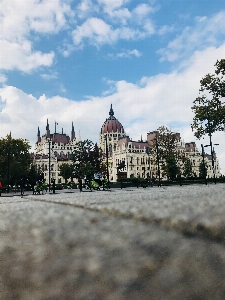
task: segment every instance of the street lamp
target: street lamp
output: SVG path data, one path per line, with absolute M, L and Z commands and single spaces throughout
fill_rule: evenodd
M 146 152 L 148 155 L 149 169 L 149 179 L 150 177 L 149 182 L 150 187 L 151 185 L 151 167 L 150 154 L 151 152 L 150 147 L 146 147 Z
M 204 148 L 203 144 L 201 144 L 202 152 L 203 163 L 204 173 L 203 171 L 205 183 L 207 185 L 206 170 L 205 162 L 204 157 L 205 157 Z
M 11 131 L 9 135 L 8 146 L 7 161 L 7 193 L 9 193 L 9 189 L 10 175 L 10 158 L 11 142 Z
M 161 188 L 160 170 L 159 159 L 159 151 L 158 147 L 159 145 L 158 144 L 158 140 L 156 136 L 156 150 L 157 160 L 158 174 L 158 188 L 160 186 Z
M 204 147 L 210 147 L 211 151 L 212 166 L 213 172 L 214 182 L 216 185 L 216 180 L 214 168 L 214 160 L 213 153 L 214 155 L 213 151 L 215 150 L 213 150 L 212 137 L 211 139 L 212 135 L 211 126 L 210 122 L 209 111 L 209 106 L 207 106 L 206 109 L 207 114 L 208 124 L 209 137 L 210 141 L 209 145 L 205 145 Z M 220 145 L 218 144 L 213 144 L 216 145 Z
M 49 151 L 48 156 L 48 158 L 49 162 L 48 160 L 49 164 L 49 175 L 48 173 L 49 177 L 49 181 L 48 179 L 49 183 L 49 194 L 50 192 L 51 175 L 51 167 L 50 163 L 51 165 L 50 153 L 51 155 L 50 150 L 51 139 L 48 139 L 48 147 L 49 145 L 48 149 L 48 153 Z
M 107 135 L 105 135 L 105 139 L 106 151 L 106 160 L 107 174 L 107 184 L 109 188 L 109 174 L 108 159 L 108 146 Z

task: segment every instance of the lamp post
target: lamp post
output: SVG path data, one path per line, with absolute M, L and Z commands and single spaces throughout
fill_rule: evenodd
M 210 147 L 211 153 L 212 166 L 213 174 L 214 182 L 216 185 L 216 180 L 214 166 L 214 151 L 212 141 L 212 134 L 210 121 L 209 112 L 209 106 L 207 106 L 206 109 L 207 114 L 208 124 L 209 137 L 210 141 L 209 145 L 205 145 L 204 147 Z M 218 144 L 213 144 L 216 145 L 220 145 Z
M 105 139 L 106 151 L 106 160 L 107 174 L 107 184 L 109 188 L 109 174 L 108 159 L 108 146 L 107 135 L 105 135 Z
M 50 152 L 50 145 L 51 141 L 49 138 L 48 142 L 49 146 L 48 144 L 49 148 L 48 150 L 49 150 L 48 156 L 49 160 L 49 175 L 48 173 L 49 177 L 49 181 L 48 179 L 49 183 L 49 194 L 50 192 L 51 177 L 51 168 L 50 170 L 51 166 L 50 163 L 51 165 Z
M 146 147 L 146 152 L 148 155 L 149 169 L 149 179 L 150 177 L 149 182 L 150 187 L 151 185 L 151 167 L 150 154 L 151 152 L 150 147 Z
M 204 173 L 203 171 L 205 183 L 207 185 L 206 170 L 205 162 L 204 157 L 205 157 L 204 148 L 203 144 L 201 144 L 202 152 L 203 163 Z
M 7 161 L 7 193 L 9 193 L 9 189 L 10 175 L 10 158 L 11 142 L 11 131 L 9 135 L 8 146 Z
M 160 171 L 159 158 L 159 153 L 158 144 L 158 140 L 156 136 L 156 150 L 157 160 L 158 174 L 158 188 L 160 186 L 161 187 Z

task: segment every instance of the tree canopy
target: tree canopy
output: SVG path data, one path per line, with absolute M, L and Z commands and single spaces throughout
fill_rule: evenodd
M 158 158 L 160 162 L 161 167 L 163 171 L 164 175 L 167 175 L 167 177 L 173 180 L 180 172 L 180 168 L 179 164 L 185 160 L 184 155 L 177 146 L 178 144 L 179 138 L 178 134 L 177 134 L 173 132 L 165 126 L 160 126 L 156 131 L 156 136 L 154 140 L 151 142 L 153 142 L 151 150 L 152 155 L 151 156 L 151 160 L 154 165 L 157 165 L 157 152 L 158 154 Z
M 0 141 L 0 177 L 4 184 L 15 184 L 19 183 L 21 179 L 25 177 L 28 173 L 30 169 L 31 159 L 29 151 L 30 147 L 31 148 L 27 141 L 22 139 L 15 139 L 10 136 L 12 135 L 7 135 L 6 138 L 1 138 Z M 9 183 L 8 181 L 9 178 Z
M 102 164 L 102 155 L 97 145 L 92 142 L 93 141 L 87 140 L 83 140 L 85 141 L 80 141 L 77 143 L 72 155 L 73 165 L 73 173 L 76 178 L 87 176 L 87 178 L 91 178 L 95 172 L 99 172 L 101 170 Z
M 199 138 L 206 134 L 210 134 L 216 131 L 224 130 L 225 126 L 225 105 L 224 101 L 225 93 L 225 81 L 224 77 L 225 73 L 225 59 L 220 59 L 222 60 L 216 62 L 215 67 L 216 65 L 215 74 L 208 74 L 203 78 L 201 79 L 199 92 L 200 96 L 196 98 L 193 102 L 192 111 L 194 112 L 194 116 L 192 126 L 192 130 L 194 131 L 194 135 Z
M 71 178 L 72 180 L 73 176 L 74 166 L 67 163 L 62 163 L 59 167 L 59 168 L 60 173 L 58 174 L 64 178 L 66 183 L 67 183 L 68 179 Z

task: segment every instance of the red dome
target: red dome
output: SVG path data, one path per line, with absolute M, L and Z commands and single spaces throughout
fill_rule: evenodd
M 109 114 L 109 118 L 107 119 L 106 120 L 102 126 L 101 132 L 102 134 L 107 133 L 118 132 L 116 131 L 124 133 L 124 130 L 122 124 L 114 117 L 114 113 L 111 104 L 111 108 Z

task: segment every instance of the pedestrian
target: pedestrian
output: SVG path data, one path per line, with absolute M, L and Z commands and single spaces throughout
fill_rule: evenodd
M 21 196 L 25 195 L 24 194 L 24 179 L 22 178 L 20 182 L 20 184 Z
M 80 192 L 82 192 L 82 179 L 80 178 L 78 179 Z

